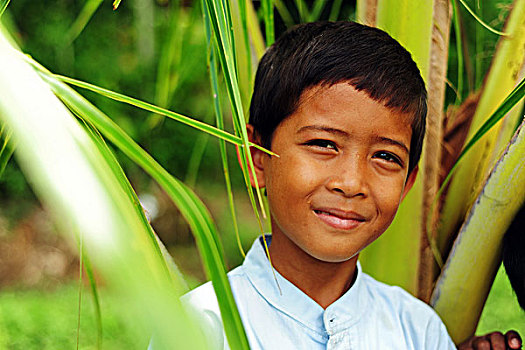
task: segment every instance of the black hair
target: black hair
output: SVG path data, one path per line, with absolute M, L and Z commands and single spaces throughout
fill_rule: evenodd
M 425 130 L 425 122 L 427 110 L 425 85 L 419 71 L 409 52 L 382 30 L 351 22 L 340 22 L 320 22 L 298 25 L 288 30 L 269 48 L 260 61 L 256 75 L 250 110 L 249 123 L 254 126 L 255 133 L 264 147 L 271 148 L 272 136 L 274 131 L 281 122 L 297 110 L 302 93 L 307 89 L 319 85 L 332 85 L 346 81 L 358 91 L 365 91 L 373 99 L 397 111 L 413 115 L 408 174 L 412 171 L 419 161 Z

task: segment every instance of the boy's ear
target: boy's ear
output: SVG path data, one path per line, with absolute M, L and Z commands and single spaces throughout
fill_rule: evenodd
M 253 162 L 254 167 L 254 171 L 257 177 L 257 184 L 259 188 L 265 188 L 264 167 L 264 161 L 265 153 L 262 151 L 254 147 L 250 147 L 250 151 Z M 253 127 L 250 123 L 246 125 L 247 131 L 249 141 L 256 144 L 261 145 L 260 139 L 255 136 L 255 132 Z M 256 187 L 252 172 L 249 171 L 250 180 L 252 187 Z M 241 161 L 240 157 L 238 161 Z
M 418 171 L 419 169 L 417 164 L 411 172 L 406 181 L 404 189 L 401 197 L 401 201 L 404 199 L 407 194 L 414 184 L 417 177 Z

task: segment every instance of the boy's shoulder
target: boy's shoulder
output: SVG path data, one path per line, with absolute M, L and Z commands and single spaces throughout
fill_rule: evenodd
M 375 279 L 371 276 L 363 272 L 362 274 L 363 283 L 372 300 L 378 305 L 387 304 L 392 308 L 398 311 L 398 313 L 408 312 L 417 314 L 421 313 L 431 315 L 435 315 L 435 311 L 430 306 L 400 287 L 386 284 Z

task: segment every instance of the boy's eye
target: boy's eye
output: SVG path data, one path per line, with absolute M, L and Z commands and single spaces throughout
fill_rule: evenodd
M 333 150 L 337 151 L 338 150 L 336 144 L 332 141 L 321 139 L 315 139 L 307 142 L 305 144 L 309 146 L 313 146 L 325 149 Z
M 377 152 L 374 156 L 374 158 L 376 158 L 384 160 L 388 162 L 389 163 L 393 163 L 403 166 L 403 162 L 400 159 L 400 158 L 393 154 L 389 152 L 383 151 L 379 152 Z

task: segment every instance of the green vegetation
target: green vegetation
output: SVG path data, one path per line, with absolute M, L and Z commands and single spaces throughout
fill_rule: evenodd
M 448 1 L 435 0 L 414 8 L 405 0 L 383 0 L 374 15 L 370 11 L 374 1 L 248 1 L 131 0 L 112 4 L 99 1 L 0 1 L 1 22 L 8 30 L 0 36 L 0 183 L 0 222 L 8 221 L 6 232 L 26 218 L 35 201 L 33 191 L 54 216 L 57 228 L 83 249 L 97 272 L 103 275 L 104 287 L 100 287 L 104 348 L 144 348 L 151 333 L 156 330 L 161 348 L 185 347 L 206 348 L 197 330 L 181 311 L 177 296 L 187 290 L 182 277 L 164 252 L 160 237 L 189 281 L 214 279 L 228 338 L 233 349 L 248 348 L 225 275 L 226 270 L 242 260 L 236 241 L 246 248 L 265 227 L 263 198 L 259 192 L 253 193 L 248 182 L 250 158 L 244 125 L 255 65 L 265 46 L 292 23 L 316 19 L 356 18 L 384 29 L 409 48 L 421 69 L 430 91 L 428 133 L 417 186 L 407 198 L 389 232 L 362 255 L 364 268 L 381 280 L 400 285 L 428 302 L 443 264 L 456 235 L 492 167 L 496 164 L 522 117 L 523 80 L 511 103 L 502 103 L 519 81 L 518 73 L 524 58 L 524 0 L 491 2 L 459 1 L 452 26 Z M 77 291 L 65 277 L 66 284 L 51 291 L 26 291 L 7 288 L 0 294 L 0 346 L 19 348 L 72 348 L 76 342 Z M 481 96 L 472 128 L 462 130 L 475 143 L 452 183 L 459 188 L 450 190 L 441 217 L 434 206 L 440 183 L 451 167 L 441 168 L 440 158 L 446 107 L 461 103 L 479 91 Z M 523 318 L 500 270 L 477 331 L 522 329 Z M 462 260 L 455 283 L 476 290 L 474 300 L 480 313 L 499 262 L 499 240 L 519 203 L 507 212 L 493 245 L 469 253 L 492 257 L 491 266 L 478 272 L 476 285 L 461 283 L 471 263 Z M 94 312 L 85 291 L 79 347 L 95 348 L 97 335 Z M 453 315 L 465 320 L 462 311 L 474 317 L 453 338 L 460 341 L 475 330 L 478 311 L 454 309 L 441 315 L 450 326 Z M 138 200 L 142 194 L 157 198 L 160 209 L 149 225 Z M 513 33 L 502 38 L 482 27 L 469 11 L 499 30 Z M 462 302 L 455 291 L 439 293 L 441 303 Z M 454 145 L 449 161 L 452 165 L 460 153 L 463 142 Z M 11 48 L 9 33 L 30 59 Z M 514 106 L 514 110 L 499 123 L 486 122 L 493 116 L 502 117 Z M 493 128 L 478 134 L 479 126 L 490 124 Z M 503 29 L 504 18 L 510 13 L 514 16 Z M 458 114 L 451 112 L 446 120 L 452 123 Z M 468 51 L 475 52 L 475 63 L 469 58 Z M 236 165 L 239 152 L 243 171 Z M 75 90 L 65 83 L 90 90 Z M 475 176 L 465 183 L 462 175 Z M 458 85 L 445 90 L 445 83 Z M 505 173 L 497 181 L 507 182 Z M 14 149 L 16 160 L 9 160 Z M 195 240 L 197 248 L 189 248 Z
M 69 283 L 47 290 L 5 290 L 0 293 L 0 349 L 75 349 L 77 337 L 78 307 L 78 285 Z M 135 349 L 146 350 L 149 340 L 148 335 L 130 328 L 126 318 L 131 316 L 123 313 L 122 300 L 117 296 L 111 294 L 103 287 L 98 289 L 101 294 L 103 332 L 103 347 L 107 349 Z M 83 294 L 81 320 L 80 319 L 79 349 L 95 349 L 97 336 L 93 304 L 91 298 L 86 289 Z

